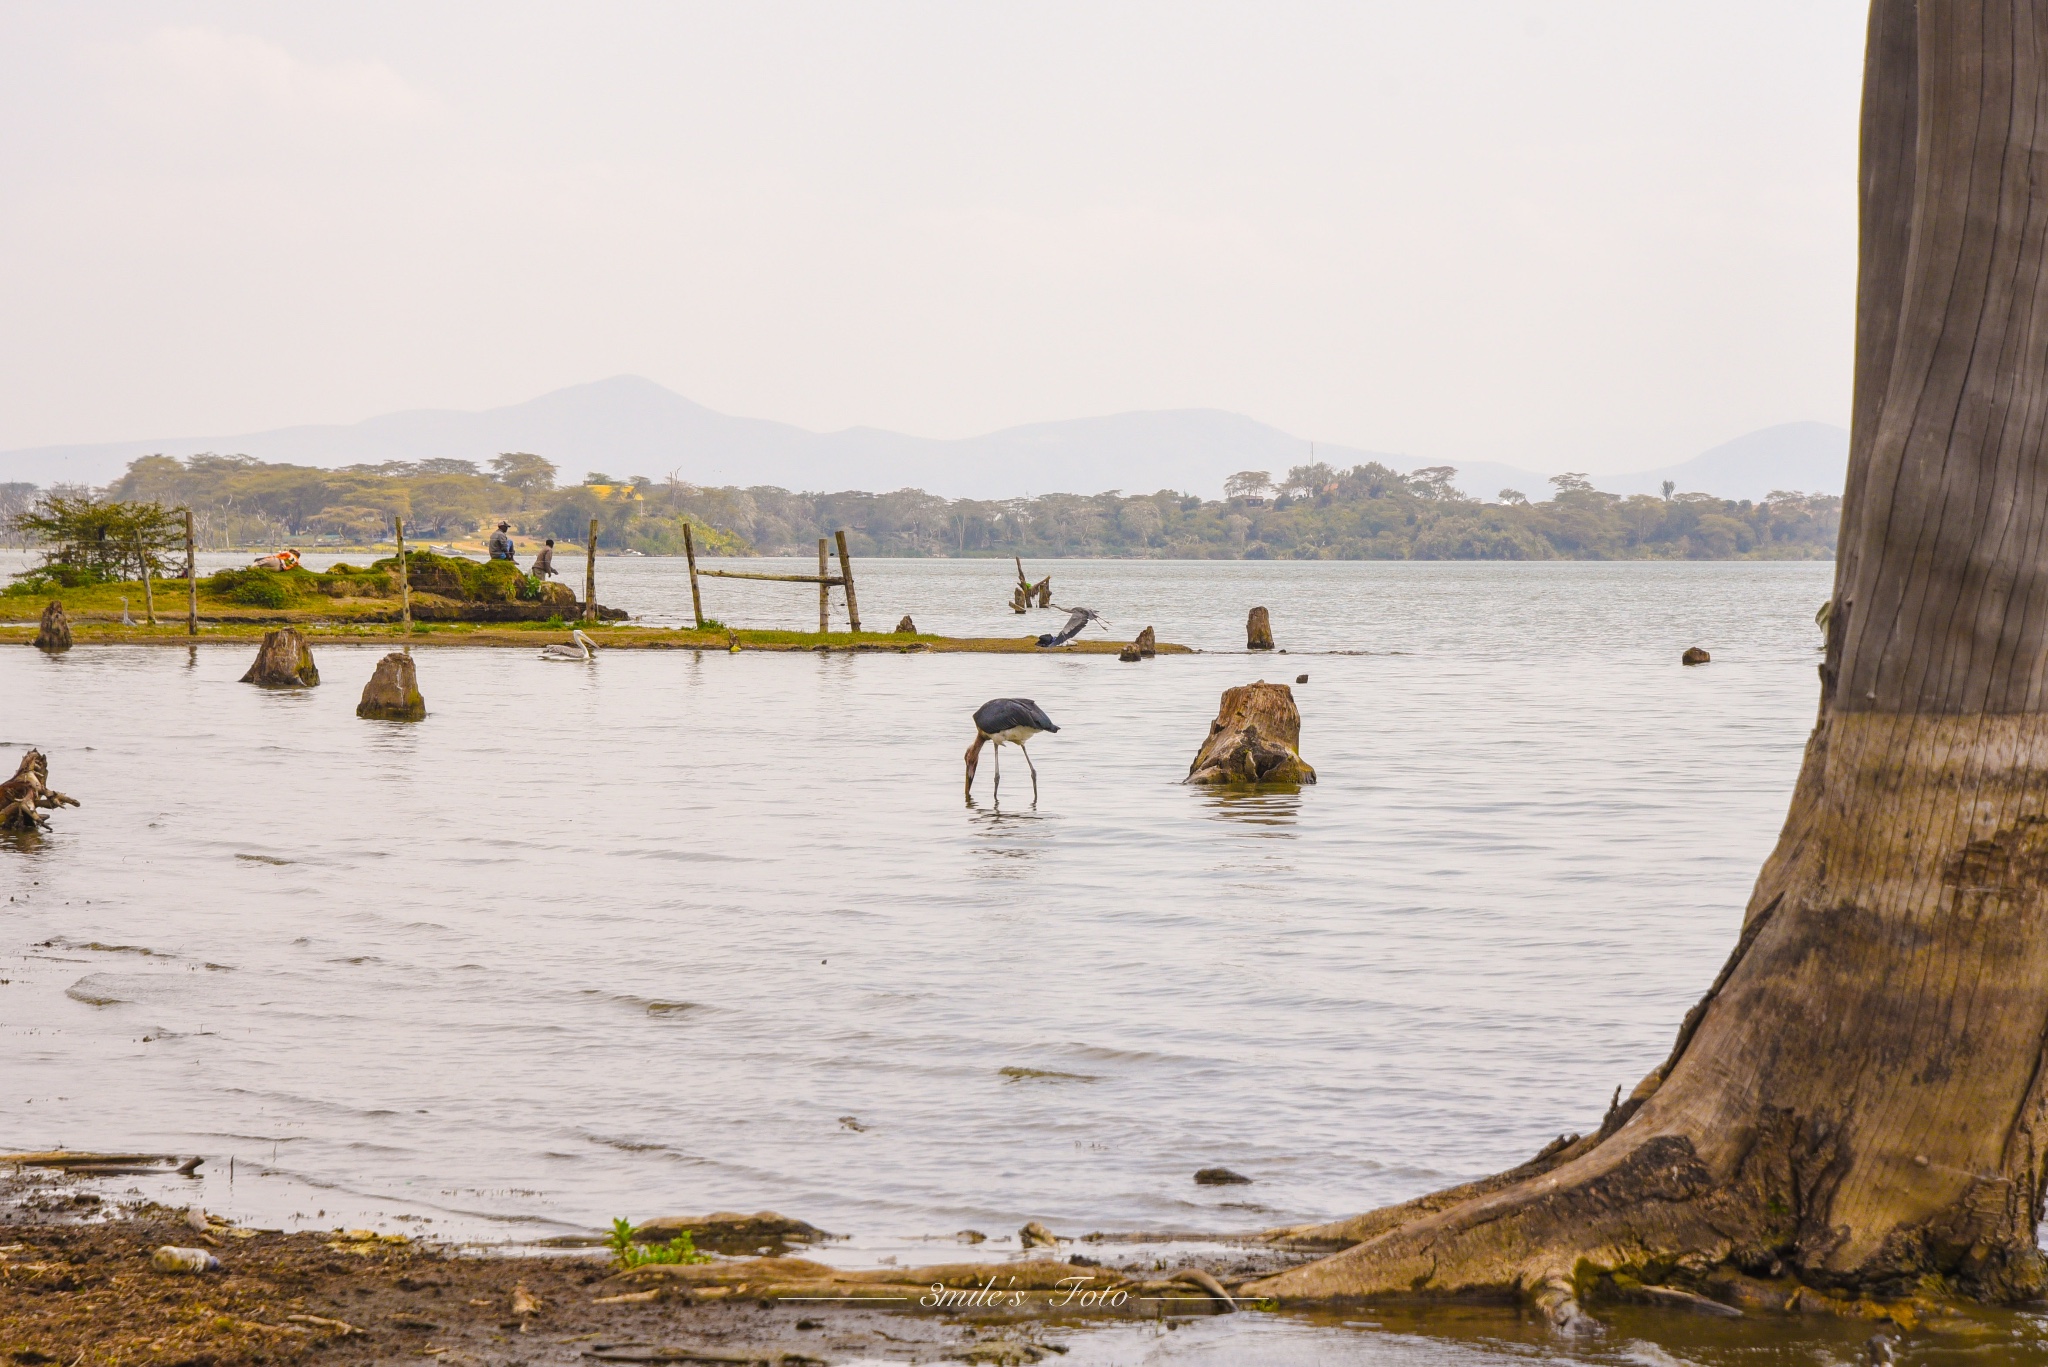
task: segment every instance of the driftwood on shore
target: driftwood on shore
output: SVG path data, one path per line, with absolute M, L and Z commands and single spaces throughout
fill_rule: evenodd
M 1288 685 L 1261 681 L 1226 689 L 1208 737 L 1196 757 L 1184 782 L 1202 784 L 1259 783 L 1315 783 L 1315 771 L 1299 754 L 1300 715 Z
M 267 687 L 311 687 L 319 684 L 319 675 L 305 637 L 295 628 L 287 626 L 267 631 L 259 648 L 257 658 L 240 681 Z
M 40 812 L 66 805 L 79 806 L 78 800 L 49 788 L 47 759 L 39 750 L 30 749 L 23 757 L 14 777 L 0 785 L 0 830 L 34 830 L 48 827 L 48 821 Z

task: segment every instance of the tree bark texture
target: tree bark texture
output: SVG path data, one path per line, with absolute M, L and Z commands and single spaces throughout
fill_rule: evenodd
M 0 830 L 34 830 L 48 826 L 47 819 L 41 814 L 42 810 L 79 805 L 78 800 L 49 788 L 47 759 L 41 752 L 31 749 L 25 753 L 13 778 L 0 784 Z
M 1225 689 L 1215 721 L 1184 782 L 1198 784 L 1265 783 L 1316 783 L 1315 771 L 1299 754 L 1300 715 L 1288 685 L 1260 682 Z
M 1342 1250 L 1249 1288 L 1285 1298 L 1519 1292 L 1566 1324 L 1610 1273 L 1699 1291 L 1720 1268 L 1785 1279 L 1832 1293 L 2031 1299 L 2048 1289 L 2036 1236 L 2048 1177 L 2048 454 L 2048 0 L 1877 0 L 1871 9 L 1864 103 L 1854 425 L 1819 717 L 1777 846 L 1763 865 L 1727 966 L 1682 1024 L 1672 1051 L 1588 1136 L 1563 1138 L 1517 1170 L 1351 1220 L 1275 1234 Z
M 411 656 L 403 652 L 391 652 L 380 660 L 364 690 L 356 710 L 360 718 L 399 721 L 419 721 L 426 716 L 424 701 L 418 686 L 416 666 Z
M 47 604 L 40 618 L 38 633 L 33 644 L 39 649 L 54 653 L 70 649 L 73 643 L 71 628 L 60 601 L 54 600 Z
M 267 630 L 260 646 L 256 659 L 240 681 L 268 687 L 311 687 L 319 684 L 319 675 L 308 645 L 302 634 L 291 626 Z

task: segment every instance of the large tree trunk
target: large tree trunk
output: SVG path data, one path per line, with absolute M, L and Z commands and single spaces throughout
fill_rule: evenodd
M 1880 1297 L 1933 1290 L 2006 1301 L 2041 1295 L 2048 1282 L 2036 1241 L 2048 1144 L 2048 907 L 2048 277 L 2048 176 L 2048 0 L 1875 0 L 1867 49 L 1854 431 L 1819 717 L 1778 846 L 1764 866 L 1728 966 L 1682 1026 L 1673 1052 L 1590 1137 L 1556 1145 L 1520 1170 L 1355 1220 L 1289 1234 L 1348 1248 L 1250 1288 L 1284 1298 L 1519 1291 L 1572 1323 L 1576 1298 L 1612 1272 L 1699 1289 L 1718 1267 Z

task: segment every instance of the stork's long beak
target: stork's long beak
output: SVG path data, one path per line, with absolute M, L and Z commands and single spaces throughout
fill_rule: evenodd
M 977 770 L 979 753 L 988 739 L 986 735 L 977 730 L 974 741 L 965 753 L 965 793 L 971 799 L 972 786 Z

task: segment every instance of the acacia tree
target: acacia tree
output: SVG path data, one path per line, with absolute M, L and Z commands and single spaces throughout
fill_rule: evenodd
M 1866 53 L 1853 435 L 1820 709 L 1780 839 L 1759 875 L 1731 958 L 1684 1022 L 1671 1053 L 1588 1137 L 1559 1141 L 1520 1169 L 1331 1226 L 1290 1232 L 1343 1250 L 1250 1287 L 1280 1298 L 1519 1291 L 1571 1326 L 1578 1296 L 1605 1270 L 1681 1285 L 1721 1268 L 1880 1295 L 1923 1289 L 2005 1301 L 2039 1296 L 2048 1282 L 2035 1238 L 2043 1202 L 2048 1022 L 2048 317 L 2048 181 L 2037 169 L 2048 142 L 2048 0 L 1874 0 Z

